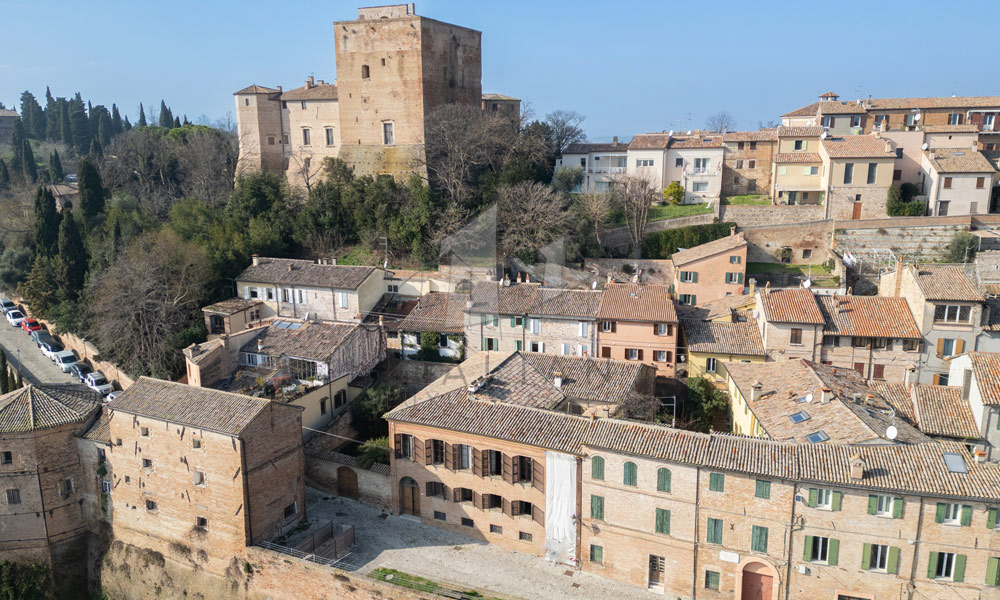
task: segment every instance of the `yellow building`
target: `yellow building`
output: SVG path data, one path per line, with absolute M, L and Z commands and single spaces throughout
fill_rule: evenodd
M 755 320 L 751 318 L 735 322 L 715 321 L 707 321 L 696 318 L 682 318 L 683 346 L 686 350 L 686 364 L 689 377 L 705 377 L 721 387 L 725 385 L 726 375 L 723 364 L 727 362 L 748 363 L 765 363 L 765 353 L 759 330 Z

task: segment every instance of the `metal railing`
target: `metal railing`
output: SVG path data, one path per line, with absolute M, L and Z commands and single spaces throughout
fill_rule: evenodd
M 275 552 L 288 555 L 303 560 L 348 571 L 357 571 L 359 567 L 346 562 L 345 559 L 351 554 L 348 553 L 338 558 L 334 559 L 327 558 L 270 542 L 264 541 L 259 541 L 256 546 Z

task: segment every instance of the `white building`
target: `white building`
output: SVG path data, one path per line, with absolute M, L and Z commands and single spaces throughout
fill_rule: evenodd
M 612 143 L 571 143 L 556 161 L 555 170 L 566 168 L 578 168 L 583 171 L 584 179 L 582 183 L 572 191 L 576 193 L 590 193 L 609 190 L 614 177 L 626 173 L 627 152 L 629 145 L 625 143 L 619 143 L 618 138 L 614 137 Z
M 921 187 L 928 198 L 928 204 L 934 216 L 984 214 L 990 211 L 991 190 L 996 176 L 996 170 L 991 162 L 980 152 L 973 147 L 930 149 L 924 152 L 921 161 Z
M 723 138 L 721 134 L 714 133 L 696 132 L 680 135 L 669 133 L 637 134 L 628 147 L 628 174 L 647 178 L 656 189 L 664 190 L 671 182 L 679 182 L 685 190 L 684 203 L 717 202 L 721 194 L 724 153 Z

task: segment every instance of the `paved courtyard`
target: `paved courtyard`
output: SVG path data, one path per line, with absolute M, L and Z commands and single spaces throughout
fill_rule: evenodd
M 333 496 L 308 489 L 307 512 L 311 526 L 331 521 L 355 526 L 356 543 L 351 554 L 344 559 L 345 567 L 365 575 L 377 567 L 384 567 L 423 577 L 459 589 L 472 589 L 511 600 L 648 599 L 664 597 L 639 588 L 591 575 L 529 555 L 507 551 L 483 542 L 423 524 L 411 518 L 394 516 L 345 498 Z M 294 545 L 298 540 L 292 535 L 286 545 Z
M 22 377 L 26 383 L 39 384 L 77 383 L 76 379 L 69 374 L 65 374 L 49 359 L 41 354 L 37 346 L 23 330 L 19 328 L 12 327 L 6 319 L 2 318 L 0 322 L 0 345 L 6 353 L 10 365 L 16 369 L 20 363 Z

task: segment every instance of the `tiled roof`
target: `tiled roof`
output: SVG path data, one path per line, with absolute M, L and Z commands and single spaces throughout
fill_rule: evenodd
M 914 274 L 918 285 L 927 300 L 936 301 L 984 301 L 983 297 L 961 267 L 950 265 L 917 265 Z
M 804 289 L 775 289 L 758 292 L 765 319 L 770 322 L 787 323 L 825 324 L 824 318 L 811 291 Z
M 1000 108 L 1000 96 L 980 96 L 958 97 L 951 97 L 907 98 L 874 98 L 866 101 L 866 104 L 870 104 L 869 111 L 876 111 L 880 109 L 945 108 Z
M 262 303 L 262 301 L 256 299 L 230 298 L 205 307 L 201 310 L 204 312 L 214 313 L 227 315 L 231 315 L 246 310 Z
M 266 94 L 275 93 L 279 91 L 276 89 L 260 86 L 256 84 L 253 84 L 249 86 L 240 90 L 234 92 L 234 95 L 247 94 Z
M 481 95 L 483 100 L 504 100 L 509 101 L 520 100 L 514 97 L 502 94 L 494 93 L 485 93 Z
M 1000 353 L 984 352 L 968 352 L 974 377 L 980 393 L 983 405 L 1000 406 Z
M 819 137 L 823 132 L 825 128 L 818 126 L 795 126 L 793 127 L 781 126 L 777 128 L 777 133 L 778 137 Z
M 554 385 L 555 374 L 560 372 L 562 379 L 560 391 L 568 398 L 579 400 L 618 404 L 623 403 L 634 390 L 642 393 L 644 385 L 651 384 L 655 376 L 653 368 L 636 361 L 623 361 L 590 357 L 562 356 L 538 353 L 523 352 L 515 354 L 525 363 L 532 366 L 544 379 L 550 385 Z M 495 378 L 505 376 L 498 368 Z M 509 360 L 509 364 L 516 365 L 516 360 Z M 653 389 L 645 390 L 651 393 Z
M 988 331 L 1000 331 L 1000 298 L 994 297 L 987 297 L 985 301 L 986 307 L 988 310 L 988 322 L 983 325 L 983 328 Z
M 814 102 L 814 103 L 781 115 L 783 117 L 797 117 L 814 116 L 817 114 L 820 102 Z
M 961 398 L 962 390 L 961 386 L 917 385 L 914 390 L 916 418 L 921 431 L 929 435 L 976 439 L 980 437 L 979 428 L 973 416 L 969 402 Z
M 795 164 L 804 163 L 822 163 L 822 158 L 818 153 L 804 152 L 788 152 L 786 153 L 776 153 L 774 161 L 776 163 L 791 163 Z
M 926 133 L 977 133 L 979 130 L 979 125 L 972 123 L 967 123 L 963 124 L 925 124 L 919 128 Z
M 596 152 L 607 152 L 624 153 L 628 151 L 629 143 L 585 143 L 579 142 L 570 144 L 562 153 L 564 155 L 598 153 Z
M 723 143 L 723 138 L 721 134 L 712 132 L 694 132 L 690 135 L 686 134 L 670 134 L 666 132 L 654 133 L 636 134 L 628 146 L 628 150 L 660 150 L 669 148 L 674 149 L 721 148 Z
M 506 286 L 494 281 L 481 281 L 474 284 L 471 296 L 472 306 L 467 312 L 506 315 L 526 315 L 560 317 L 572 317 L 588 319 L 594 319 L 603 292 L 596 290 L 587 290 L 552 288 L 542 287 L 538 284 L 511 284 Z
M 829 138 L 822 140 L 823 147 L 828 155 L 832 158 L 895 158 L 895 153 L 889 140 L 871 135 L 853 135 L 840 138 Z
M 465 315 L 463 311 L 470 295 L 439 292 L 429 292 L 421 297 L 414 308 L 403 320 L 397 328 L 402 331 L 419 332 L 452 333 L 459 334 L 464 332 Z
M 778 138 L 776 128 L 770 128 L 757 131 L 729 132 L 723 134 L 723 142 L 729 142 L 768 141 L 774 141 Z
M 0 397 L 0 433 L 11 433 L 26 432 L 82 422 L 90 418 L 100 406 L 102 395 L 82 385 L 71 384 L 38 386 L 30 384 Z
M 979 151 L 967 148 L 943 149 L 924 150 L 924 154 L 935 170 L 941 173 L 992 173 L 996 172 L 994 165 Z
M 740 248 L 745 247 L 747 243 L 742 232 L 741 233 L 724 237 L 684 250 L 672 253 L 671 260 L 676 267 L 717 254 L 731 251 Z
M 109 411 L 102 409 L 100 414 L 86 431 L 83 432 L 82 437 L 94 441 L 106 444 L 110 444 L 110 424 Z
M 667 133 L 648 133 L 644 134 L 639 134 L 635 135 L 629 144 L 628 150 L 662 150 L 667 148 L 671 136 Z
M 696 134 L 690 135 L 676 135 L 672 136 L 669 142 L 668 148 L 673 149 L 721 148 L 723 144 L 723 139 L 721 135 L 717 134 L 706 134 L 700 135 Z
M 918 339 L 922 337 L 905 301 L 902 297 L 852 296 L 819 296 L 815 297 L 825 318 L 824 334 L 865 337 Z
M 755 301 L 754 296 L 748 295 L 731 295 L 707 302 L 700 303 L 695 306 L 678 306 L 677 310 L 680 318 L 697 319 L 708 321 L 731 316 L 734 310 L 745 309 L 752 309 Z
M 868 384 L 871 388 L 892 406 L 896 412 L 896 416 L 904 420 L 912 425 L 916 426 L 916 418 L 914 412 L 913 399 L 912 401 L 910 390 L 905 384 L 899 383 L 889 383 L 885 381 L 871 380 Z
M 304 86 L 290 90 L 281 94 L 281 100 L 286 101 L 315 100 L 332 100 L 336 101 L 338 98 L 338 90 L 335 84 L 318 83 L 311 86 Z
M 250 264 L 236 279 L 240 281 L 259 283 L 284 284 L 323 287 L 333 289 L 356 289 L 375 271 L 375 267 L 330 265 L 320 264 L 307 260 L 268 258 L 260 257 L 257 265 Z
M 682 319 L 682 325 L 689 351 L 711 353 L 748 356 L 765 356 L 765 352 L 756 320 L 751 320 L 739 322 L 722 322 Z
M 866 113 L 866 108 L 856 102 L 842 101 L 820 101 L 818 108 L 818 114 L 825 115 L 849 114 L 853 115 Z
M 287 406 L 291 405 L 274 403 L 264 399 L 145 377 L 141 377 L 118 396 L 109 406 L 113 413 L 120 412 L 213 431 L 240 438 L 244 430 L 256 417 L 270 405 Z
M 256 336 L 241 347 L 241 352 L 260 354 L 276 357 L 286 356 L 326 362 L 347 338 L 362 325 L 354 324 L 323 322 L 301 322 L 276 320 L 265 328 L 261 328 Z
M 673 303 L 668 294 L 668 287 L 663 285 L 648 285 L 617 283 L 611 283 L 604 288 L 597 314 L 598 319 L 666 323 L 676 323 L 678 319 Z

